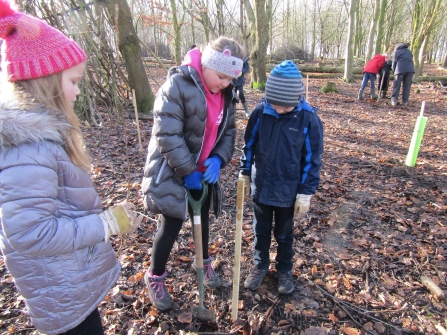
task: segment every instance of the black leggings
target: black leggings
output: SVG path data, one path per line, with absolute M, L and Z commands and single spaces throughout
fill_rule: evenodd
M 241 86 L 236 86 L 235 88 L 236 92 L 238 95 L 240 99 L 241 103 L 245 103 L 246 101 L 243 88 L 244 85 L 239 85 Z
M 60 335 L 104 335 L 104 331 L 103 329 L 99 311 L 97 307 L 83 322 L 74 328 L 66 332 L 59 334 Z
M 165 272 L 165 267 L 174 244 L 183 225 L 183 220 L 171 217 L 165 215 L 161 215 L 161 225 L 155 236 L 152 249 L 151 262 L 150 270 L 152 274 L 159 276 Z M 203 254 L 203 258 L 206 259 L 210 256 L 208 255 L 209 233 L 209 215 L 211 192 L 209 187 L 208 195 L 201 208 L 201 220 L 202 234 Z M 190 192 L 194 199 L 198 199 L 200 196 L 202 191 L 196 190 L 191 190 Z M 188 204 L 188 211 L 192 222 L 193 214 L 192 207 Z M 192 229 L 194 229 L 194 224 L 192 224 Z

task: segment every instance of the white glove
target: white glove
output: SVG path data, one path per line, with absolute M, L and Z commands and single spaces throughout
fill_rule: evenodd
M 299 219 L 303 217 L 308 213 L 310 205 L 310 202 L 312 195 L 298 194 L 297 194 L 295 203 L 294 208 L 294 219 Z
M 126 234 L 134 232 L 142 221 L 143 216 L 134 211 L 135 208 L 133 204 L 129 203 L 124 204 L 115 206 L 110 208 L 99 214 L 103 222 L 105 234 L 105 239 L 107 240 L 113 235 L 119 235 Z
M 242 178 L 244 181 L 244 193 L 246 198 L 250 196 L 251 186 L 250 187 L 251 183 L 250 176 L 244 175 L 240 172 L 239 174 L 239 178 Z

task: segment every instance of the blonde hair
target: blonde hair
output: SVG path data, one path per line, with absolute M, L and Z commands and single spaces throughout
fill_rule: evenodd
M 232 56 L 242 59 L 246 56 L 246 53 L 245 48 L 240 45 L 235 39 L 223 36 L 221 36 L 216 39 L 208 44 L 211 48 L 217 51 L 222 52 L 226 49 L 230 50 Z M 202 46 L 201 51 L 203 52 L 206 46 Z
M 62 72 L 48 76 L 24 81 L 18 81 L 13 84 L 21 88 L 35 99 L 35 103 L 39 103 L 43 104 L 49 108 L 48 112 L 63 118 L 73 127 L 68 128 L 66 132 L 61 134 L 64 141 L 64 147 L 73 163 L 90 173 L 90 161 L 84 147 L 83 139 L 78 119 L 75 113 L 71 102 L 66 99 L 62 91 Z

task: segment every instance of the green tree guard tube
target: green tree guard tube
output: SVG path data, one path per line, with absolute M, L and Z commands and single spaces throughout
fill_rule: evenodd
M 407 156 L 405 164 L 410 167 L 414 167 L 416 163 L 417 158 L 423 135 L 428 118 L 423 116 L 423 114 L 425 107 L 425 101 L 422 102 L 421 113 L 418 117 L 415 126 L 412 138 Z

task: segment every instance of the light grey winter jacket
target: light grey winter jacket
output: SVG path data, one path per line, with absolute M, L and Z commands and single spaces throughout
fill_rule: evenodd
M 187 197 L 183 178 L 197 170 L 197 161 L 201 151 L 207 116 L 207 106 L 204 88 L 199 75 L 192 66 L 178 66 L 170 69 L 167 80 L 158 91 L 154 106 L 154 122 L 151 139 L 148 148 L 148 154 L 144 170 L 144 177 L 142 183 L 142 190 L 145 207 L 154 214 L 161 214 L 180 219 L 186 219 L 187 211 Z M 218 155 L 222 161 L 222 169 L 230 162 L 233 154 L 236 131 L 235 124 L 235 103 L 232 84 L 223 91 L 225 101 L 223 119 L 219 127 L 216 142 L 209 156 Z
M 104 231 L 103 224 L 98 214 L 102 212 L 100 200 L 87 172 L 72 163 L 67 153 L 62 146 L 61 134 L 71 126 L 67 122 L 49 113 L 42 108 L 25 111 L 0 102 L 0 246 L 7 267 L 13 277 L 18 290 L 26 300 L 26 304 L 34 325 L 39 331 L 49 334 L 59 334 L 77 326 L 94 310 L 117 280 L 120 270 L 120 265 L 109 241 L 104 242 Z

